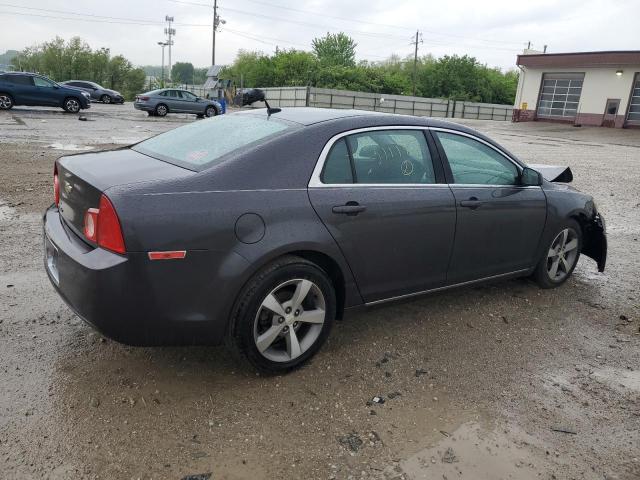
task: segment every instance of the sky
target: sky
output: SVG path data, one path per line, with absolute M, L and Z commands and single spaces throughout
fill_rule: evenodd
M 531 42 L 532 48 L 541 50 L 547 44 L 549 53 L 583 51 L 640 49 L 638 22 L 640 15 L 640 0 L 443 0 L 218 0 L 219 14 L 224 21 L 217 34 L 216 63 L 230 64 L 240 49 L 273 53 L 276 47 L 310 50 L 312 39 L 330 32 L 345 32 L 357 41 L 356 60 L 381 61 L 393 54 L 404 56 L 413 55 L 416 30 L 420 32 L 419 55 L 431 54 L 437 57 L 454 54 L 470 54 L 487 65 L 505 70 L 515 67 L 516 55 Z M 162 48 L 156 44 L 164 39 L 165 15 L 174 16 L 176 33 L 172 50 L 172 61 L 186 61 L 198 66 L 211 65 L 212 0 L 0 0 L 0 54 L 9 49 L 19 50 L 60 36 L 66 39 L 78 35 L 93 48 L 108 47 L 114 55 L 121 54 L 137 65 L 160 65 Z

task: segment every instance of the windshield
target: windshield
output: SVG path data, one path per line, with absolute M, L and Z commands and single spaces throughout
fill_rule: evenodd
M 208 119 L 195 122 L 159 135 L 135 145 L 132 149 L 140 153 L 193 170 L 198 171 L 221 162 L 223 156 L 241 148 L 256 145 L 268 138 L 276 136 L 294 127 L 284 122 L 265 117 L 261 118 L 250 115 L 231 115 L 218 116 Z

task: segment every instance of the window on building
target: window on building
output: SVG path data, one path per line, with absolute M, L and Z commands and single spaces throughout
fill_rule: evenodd
M 565 74 L 543 74 L 542 86 L 537 113 L 538 117 L 563 118 L 576 118 L 584 77 L 584 73 Z

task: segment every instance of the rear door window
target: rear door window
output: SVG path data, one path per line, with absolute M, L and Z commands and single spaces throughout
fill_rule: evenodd
M 11 75 L 13 76 L 9 76 L 9 81 L 14 84 L 21 85 L 27 85 L 32 86 L 34 85 L 33 81 L 33 77 L 26 75 Z
M 232 114 L 213 117 L 209 119 L 192 123 L 159 135 L 135 145 L 132 149 L 145 155 L 193 170 L 198 171 L 221 162 L 224 156 L 242 148 L 254 146 L 266 141 L 271 138 L 283 134 L 288 130 L 298 127 L 273 118 L 261 118 L 246 114 Z

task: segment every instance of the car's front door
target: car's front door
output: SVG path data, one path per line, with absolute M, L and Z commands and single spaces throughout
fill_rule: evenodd
M 59 88 L 54 82 L 42 77 L 34 76 L 33 79 L 35 87 L 34 96 L 36 100 L 36 105 L 51 106 L 60 106 L 63 100 L 62 95 L 57 92 Z
M 364 300 L 368 303 L 436 288 L 444 285 L 447 266 L 453 242 L 455 226 L 455 202 L 452 192 L 444 181 L 444 174 L 431 139 L 428 140 L 423 129 L 413 127 L 380 127 L 351 132 L 332 139 L 324 149 L 309 185 L 309 194 L 313 207 L 336 241 L 347 259 Z
M 463 132 L 432 129 L 444 161 L 445 172 L 456 201 L 457 215 L 455 242 L 447 277 L 447 284 L 453 284 L 520 271 L 531 267 L 535 261 L 535 255 L 546 220 L 546 197 L 540 186 L 522 186 L 520 179 L 521 168 L 503 152 L 481 139 Z
M 196 102 L 197 97 L 190 92 L 186 91 L 180 91 L 178 92 L 181 97 L 181 107 L 182 111 L 190 113 L 203 113 L 200 111 L 198 111 L 198 106 Z

